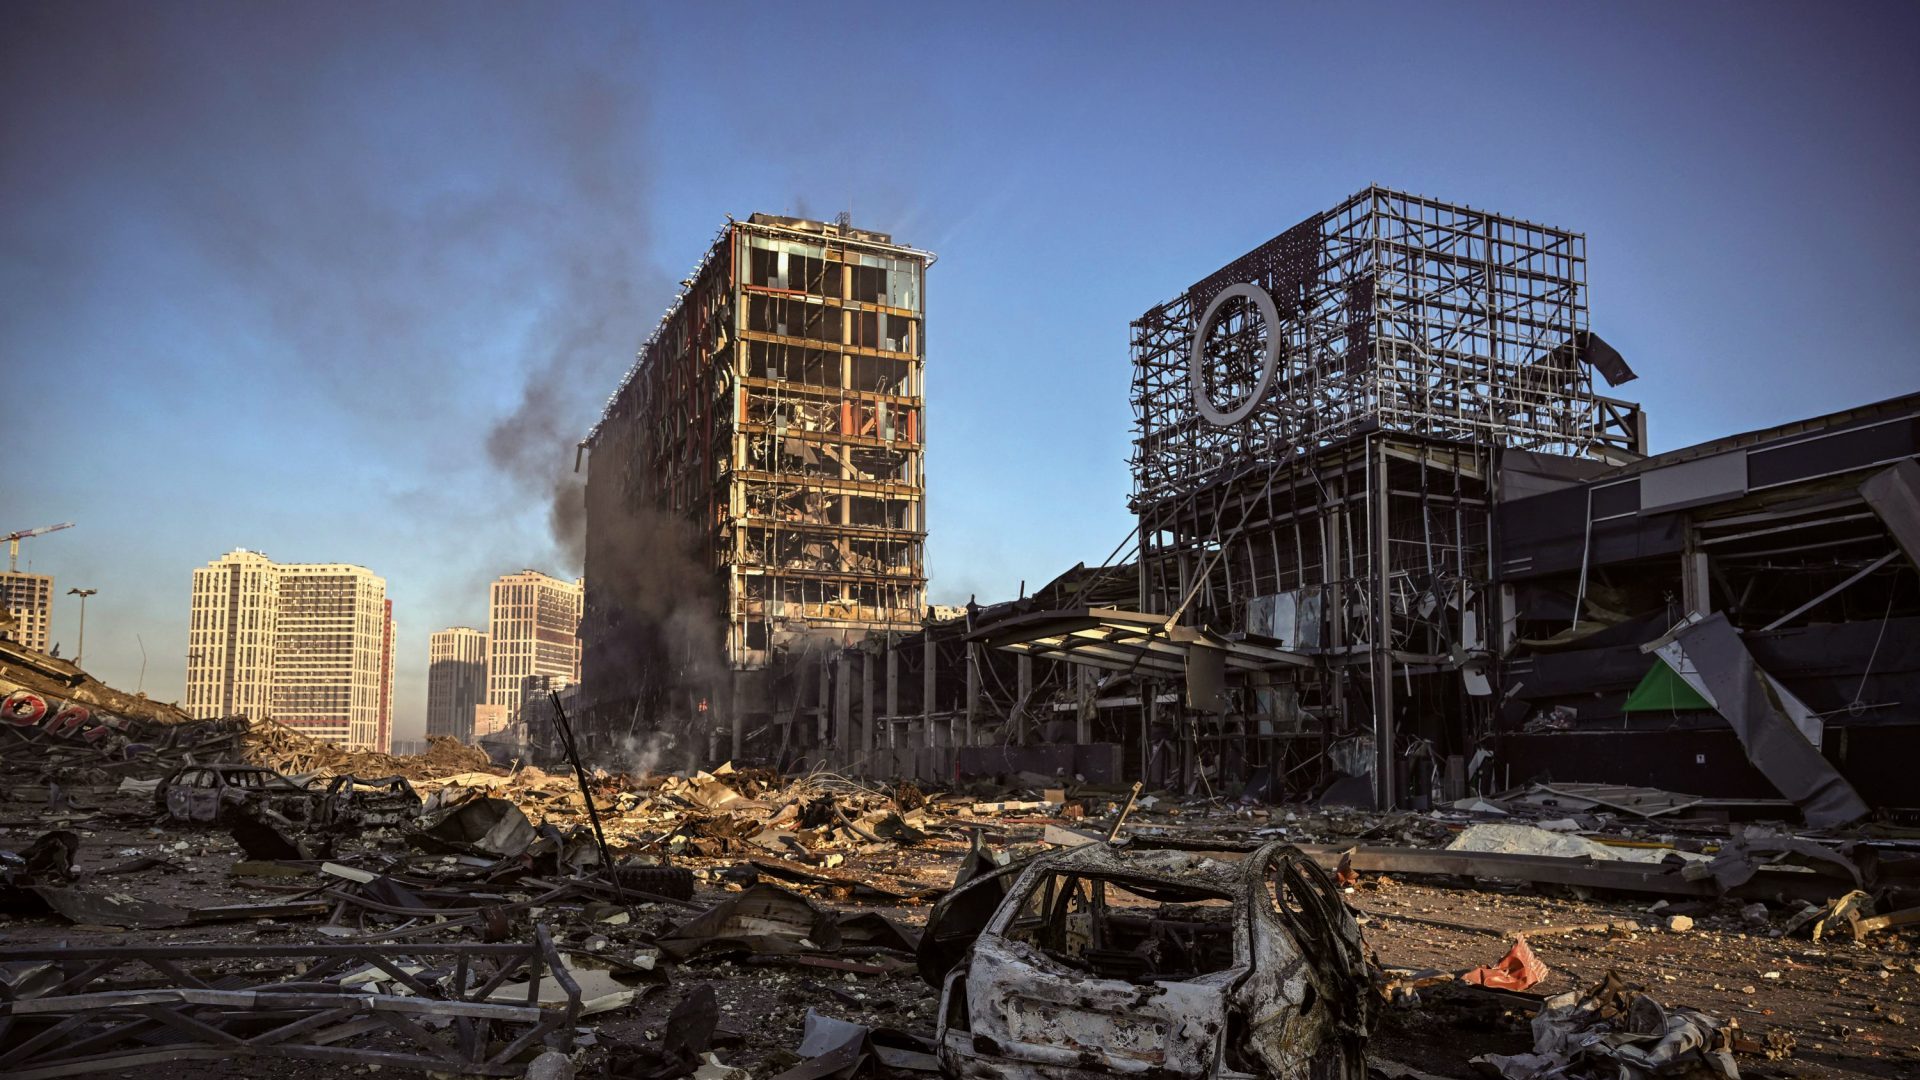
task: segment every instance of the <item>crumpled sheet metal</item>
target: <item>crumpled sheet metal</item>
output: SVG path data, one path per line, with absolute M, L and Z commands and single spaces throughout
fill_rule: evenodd
M 1860 866 L 1850 858 L 1826 844 L 1777 832 L 1768 827 L 1735 823 L 1730 828 L 1730 839 L 1709 863 L 1688 866 L 1683 872 L 1689 877 L 1710 876 L 1722 892 L 1726 893 L 1751 881 L 1764 866 L 1787 863 L 1810 868 L 1836 884 L 1835 895 L 1866 884 Z
M 1063 1080 L 1112 1074 L 1188 1077 L 1267 1076 L 1282 1080 L 1312 1076 L 1358 1080 L 1366 1075 L 1364 1048 L 1376 1003 L 1366 977 L 1359 930 L 1326 873 L 1295 848 L 1276 842 L 1251 852 L 1129 851 L 1100 843 L 1040 856 L 1023 867 L 994 917 L 974 941 L 969 959 L 946 973 L 941 1009 L 940 1054 L 945 1075 L 978 1079 L 1006 1077 Z M 1110 978 L 1067 962 L 1007 933 L 1034 891 L 1059 875 L 1103 881 L 1142 896 L 1177 902 L 1215 897 L 1231 904 L 1231 959 L 1226 967 L 1180 978 Z M 998 888 L 1006 871 L 977 879 L 948 899 L 963 900 L 967 891 Z M 929 939 L 941 934 L 938 910 L 925 933 Z M 1063 903 L 1053 917 L 1067 918 Z
M 483 797 L 469 799 L 421 818 L 412 838 L 416 845 L 434 851 L 497 857 L 518 856 L 536 839 L 536 829 L 517 805 L 504 799 Z
M 710 950 L 726 950 L 778 955 L 837 948 L 840 934 L 832 919 L 799 894 L 765 883 L 751 887 L 659 937 L 656 943 L 662 951 L 682 961 Z
M 1799 806 L 1810 827 L 1823 828 L 1846 825 L 1869 815 L 1870 807 L 1792 721 L 1781 689 L 1754 660 L 1724 614 L 1718 612 L 1675 629 L 1670 642 L 1684 652 L 1676 670 L 1706 696 L 1733 728 L 1751 762 L 1780 792 Z
M 1733 1025 L 1691 1008 L 1662 1006 L 1636 986 L 1611 972 L 1602 982 L 1583 994 L 1569 993 L 1550 998 L 1532 1021 L 1533 1052 L 1513 1055 L 1481 1054 L 1470 1062 L 1484 1074 L 1506 1080 L 1652 1080 L 1656 1078 L 1693 1078 L 1738 1080 L 1740 1074 L 1731 1054 Z

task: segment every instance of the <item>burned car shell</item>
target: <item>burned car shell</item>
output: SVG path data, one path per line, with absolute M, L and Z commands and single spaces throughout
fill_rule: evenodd
M 175 821 L 207 823 L 226 822 L 243 809 L 250 811 L 268 810 L 290 821 L 306 821 L 312 818 L 320 795 L 275 771 L 258 766 L 213 763 L 182 766 L 169 775 L 155 788 L 156 807 Z
M 1376 1004 L 1366 979 L 1360 932 L 1327 874 L 1291 845 L 1276 842 L 1252 851 L 1130 851 L 1098 843 L 1036 858 L 1025 866 L 964 959 L 943 977 L 938 1050 L 945 1075 L 974 1078 L 1023 1077 L 1069 1080 L 1107 1076 L 1182 1077 L 1365 1078 L 1364 1046 Z M 1043 919 L 1070 920 L 1067 909 L 1083 882 L 1098 882 L 1102 905 L 1108 884 L 1149 897 L 1222 900 L 1231 906 L 1231 960 L 1221 967 L 1176 978 L 1111 978 L 1068 962 L 1010 934 L 1040 890 L 1063 878 L 1073 882 Z M 995 874 L 958 888 L 943 902 L 962 901 L 966 890 L 1004 888 L 1005 874 Z M 938 908 L 929 921 L 927 939 L 937 936 Z
M 420 816 L 423 803 L 408 779 L 399 775 L 370 779 L 349 775 L 337 775 L 330 780 L 316 809 L 315 823 L 335 829 L 354 828 L 380 828 L 411 824 Z

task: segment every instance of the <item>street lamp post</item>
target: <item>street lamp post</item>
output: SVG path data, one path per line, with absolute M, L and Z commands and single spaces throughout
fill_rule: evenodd
M 73 662 L 76 667 L 81 666 L 84 654 L 84 631 L 86 602 L 87 598 L 97 593 L 98 589 L 90 589 L 70 588 L 69 595 L 79 595 L 81 607 L 79 629 L 79 641 Z

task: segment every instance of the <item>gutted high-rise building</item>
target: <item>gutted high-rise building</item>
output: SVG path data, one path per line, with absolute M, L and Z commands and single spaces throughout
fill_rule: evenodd
M 280 566 L 271 718 L 314 737 L 356 749 L 386 751 L 381 739 L 382 700 L 387 688 L 385 581 L 364 568 L 342 564 L 294 564 Z
M 925 607 L 924 283 L 933 254 L 896 244 L 886 232 L 759 213 L 724 226 L 582 445 L 588 454 L 585 702 L 607 724 L 642 716 L 659 719 L 710 708 L 733 726 L 736 751 L 746 722 L 792 723 L 803 688 L 801 654 L 854 641 L 872 630 L 919 626 Z
M 576 683 L 580 680 L 580 653 L 579 634 L 583 597 L 581 581 L 567 581 L 530 569 L 496 579 L 490 591 L 486 702 L 504 708 L 507 724 L 519 719 L 520 709 L 529 696 Z
M 0 601 L 11 620 L 11 628 L 0 634 L 36 651 L 47 652 L 50 642 L 54 580 L 53 576 L 14 571 L 0 572 Z
M 271 715 L 275 638 L 278 622 L 281 567 L 259 552 L 237 549 L 193 571 L 187 681 L 184 706 L 189 715 L 201 719 L 236 716 L 264 719 Z
M 487 648 L 488 634 L 469 627 L 451 627 L 433 633 L 430 638 L 426 732 L 428 736 L 450 736 L 465 742 L 475 737 L 475 708 L 486 701 Z

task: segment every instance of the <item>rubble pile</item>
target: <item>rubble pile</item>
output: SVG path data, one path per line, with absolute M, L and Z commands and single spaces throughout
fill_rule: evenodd
M 63 1050 L 82 1043 L 99 1069 L 124 1071 L 158 1046 L 176 1057 L 313 1056 L 455 1074 L 635 1078 L 1024 1075 L 1040 1061 L 1133 1058 L 1167 1076 L 1195 1075 L 1210 1044 L 1172 1036 L 1218 1023 L 1227 1065 L 1258 1076 L 1485 1075 L 1506 1078 L 1736 1076 L 1736 1063 L 1791 1059 L 1802 1076 L 1838 1075 L 1854 1051 L 1920 1063 L 1905 1016 L 1920 999 L 1920 837 L 1886 824 L 1825 831 L 1734 820 L 1682 795 L 1575 785 L 1535 785 L 1407 813 L 1132 790 L 1031 773 L 951 788 L 737 766 L 648 775 L 493 766 L 480 751 L 442 740 L 415 757 L 348 753 L 273 724 L 179 723 L 172 741 L 128 722 L 116 750 L 58 754 L 42 732 L 5 758 L 0 849 L 0 1056 L 17 1075 L 65 1075 Z M 1115 1012 L 1085 1002 L 1132 1002 L 1152 986 L 1154 1005 Z M 1033 913 L 989 932 L 995 913 L 1022 902 Z M 286 1038 L 230 1043 L 279 1024 Z
M 349 751 L 331 743 L 317 740 L 287 726 L 269 720 L 252 722 L 246 729 L 238 752 L 244 760 L 290 775 L 354 775 L 366 777 L 400 775 L 416 782 L 463 772 L 500 772 L 485 752 L 446 736 L 432 736 L 425 754 L 397 756 L 365 751 Z

